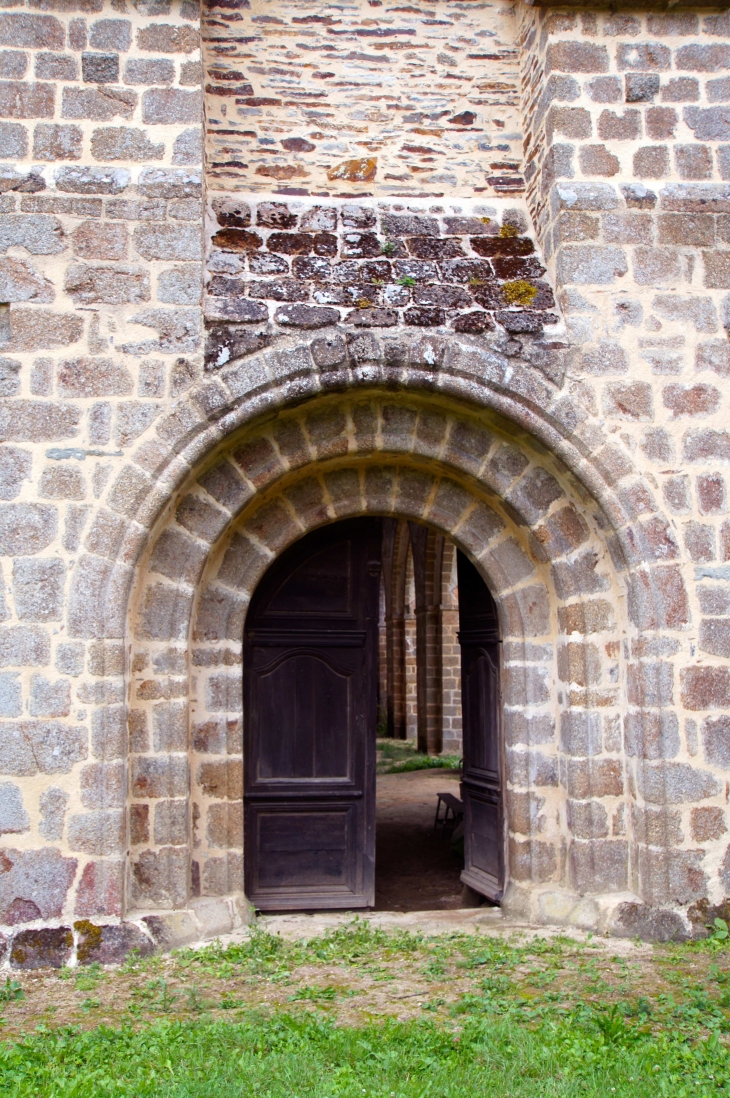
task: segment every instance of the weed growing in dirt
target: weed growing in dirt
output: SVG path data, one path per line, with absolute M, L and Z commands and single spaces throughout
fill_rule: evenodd
M 92 991 L 96 989 L 99 983 L 107 979 L 107 975 L 98 963 L 94 962 L 80 970 L 75 977 L 74 983 L 77 990 L 84 991 Z

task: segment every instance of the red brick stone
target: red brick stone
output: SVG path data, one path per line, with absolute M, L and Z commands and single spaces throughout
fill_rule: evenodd
M 619 173 L 620 163 L 617 157 L 611 153 L 602 145 L 582 145 L 579 152 L 579 161 L 582 172 L 586 175 L 595 175 L 605 177 L 611 177 Z
M 653 140 L 658 141 L 673 139 L 678 121 L 677 113 L 673 108 L 663 107 L 653 107 L 646 110 L 645 119 L 647 136 Z
M 55 110 L 55 85 L 48 83 L 31 83 L 7 81 L 0 81 L 0 117 L 7 118 L 52 118 Z
M 693 44 L 684 46 L 676 51 L 675 63 L 678 70 L 702 72 L 716 72 L 730 68 L 730 46 L 723 44 L 715 44 L 709 45 Z
M 55 16 L 22 13 L 0 15 L 0 45 L 22 48 L 54 50 L 63 50 L 65 42 L 64 26 Z
M 189 26 L 177 26 L 169 24 L 152 24 L 139 30 L 137 36 L 137 42 L 140 49 L 147 52 L 160 53 L 189 53 L 199 48 L 200 44 L 200 34 L 196 28 Z
M 680 178 L 690 180 L 708 179 L 712 177 L 713 168 L 712 151 L 704 144 L 689 144 L 687 145 L 676 145 L 674 149 L 675 164 Z
M 622 116 L 612 111 L 604 110 L 601 114 L 598 121 L 598 136 L 602 141 L 613 140 L 634 140 L 640 136 L 641 128 L 641 115 L 637 109 L 624 110 Z
M 701 843 L 717 840 L 728 831 L 725 814 L 722 808 L 716 807 L 693 807 L 690 814 L 692 839 Z
M 697 478 L 697 492 L 700 512 L 705 515 L 723 513 L 726 509 L 725 479 L 719 473 L 702 475 Z
M 645 382 L 635 381 L 633 382 L 612 382 L 606 387 L 603 400 L 603 407 L 606 414 L 613 417 L 640 420 L 651 420 L 653 416 L 653 403 L 651 386 Z
M 636 150 L 633 159 L 633 174 L 640 179 L 654 179 L 663 178 L 669 173 L 669 156 L 668 149 L 664 146 L 647 146 Z
M 629 70 L 644 72 L 669 70 L 671 63 L 671 51 L 667 46 L 657 43 L 632 43 L 619 43 L 616 54 L 617 66 L 620 71 Z

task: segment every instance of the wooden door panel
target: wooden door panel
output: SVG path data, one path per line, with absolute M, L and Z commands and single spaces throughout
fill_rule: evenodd
M 350 756 L 346 721 L 352 708 L 351 681 L 354 671 L 336 664 L 323 653 L 300 650 L 288 650 L 266 668 L 254 668 L 250 699 L 260 719 L 255 733 L 257 763 L 256 784 L 277 779 L 294 783 L 297 779 L 350 778 Z
M 499 901 L 503 887 L 504 843 L 502 798 L 502 760 L 499 628 L 496 607 L 489 590 L 474 566 L 459 551 L 458 558 L 459 607 L 462 678 L 463 766 L 462 797 L 464 804 L 464 831 L 465 865 L 461 881 L 493 900 Z
M 244 861 L 247 896 L 261 910 L 370 906 L 374 898 L 374 828 L 377 635 L 381 530 L 380 519 L 360 519 L 336 524 L 305 537 L 274 563 L 255 592 L 248 615 L 244 640 Z
M 493 651 L 497 646 L 492 642 L 489 647 L 477 646 L 470 642 L 464 645 L 466 658 L 462 665 L 462 691 L 465 697 L 465 705 L 468 715 L 475 715 L 474 719 L 466 719 L 468 745 L 464 745 L 468 755 L 469 771 L 479 771 L 485 779 L 499 784 L 500 760 L 500 744 L 498 735 L 484 735 L 485 725 L 488 721 L 488 715 L 497 713 L 499 702 L 499 677 L 498 652 Z
M 290 804 L 279 806 L 253 806 L 246 824 L 253 829 L 255 840 L 253 891 L 262 896 L 269 894 L 276 901 L 278 891 L 285 894 L 280 898 L 292 901 L 311 900 L 324 890 L 328 892 L 338 891 L 343 897 L 355 895 L 359 889 L 353 848 L 358 836 L 358 805 L 318 805 L 310 803 L 298 808 Z
M 485 799 L 483 790 L 471 786 L 465 799 L 464 833 L 465 841 L 465 868 L 462 879 L 480 892 L 485 884 L 489 887 L 490 898 L 495 898 L 496 893 L 502 888 L 501 869 L 502 858 L 501 813 L 500 804 Z

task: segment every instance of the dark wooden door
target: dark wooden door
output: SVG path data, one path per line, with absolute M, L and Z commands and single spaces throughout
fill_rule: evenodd
M 357 519 L 328 526 L 307 536 L 290 548 L 266 573 L 252 599 L 244 639 L 244 865 L 247 897 L 260 910 L 350 908 L 369 907 L 374 903 L 376 706 L 377 700 L 378 610 L 382 531 L 379 519 Z
M 459 551 L 457 560 L 459 603 L 459 640 L 461 651 L 463 741 L 463 779 L 465 867 L 461 877 L 463 882 L 494 901 L 501 900 L 503 888 L 504 846 L 502 780 L 502 756 L 500 680 L 500 640 L 496 606 L 488 588 L 471 562 Z

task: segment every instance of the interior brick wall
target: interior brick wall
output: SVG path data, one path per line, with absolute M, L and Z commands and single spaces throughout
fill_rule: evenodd
M 461 677 L 461 657 L 458 639 L 459 619 L 458 583 L 456 563 L 456 546 L 447 538 L 444 543 L 442 570 L 441 634 L 442 650 L 441 660 L 442 670 L 442 714 L 443 748 L 445 753 L 461 754 L 462 744 Z

